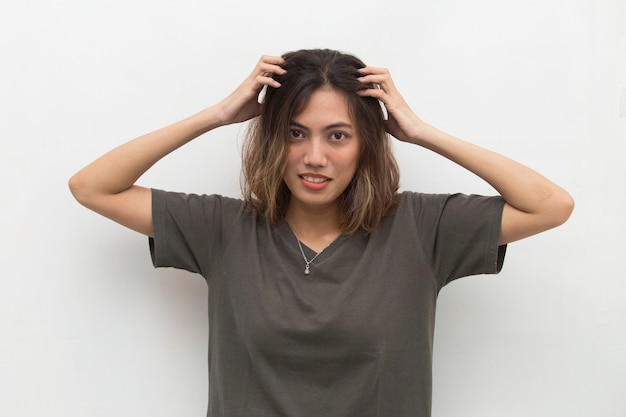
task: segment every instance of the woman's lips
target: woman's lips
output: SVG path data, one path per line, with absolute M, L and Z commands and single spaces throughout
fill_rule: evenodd
M 306 187 L 313 190 L 320 190 L 326 187 L 330 183 L 331 179 L 325 176 L 317 174 L 303 174 L 299 176 L 299 177 L 302 184 Z

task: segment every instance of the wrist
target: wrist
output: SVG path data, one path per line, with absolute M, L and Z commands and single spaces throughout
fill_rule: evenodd
M 200 130 L 204 133 L 216 128 L 223 126 L 227 124 L 223 115 L 223 111 L 220 110 L 218 106 L 214 105 L 204 109 L 198 113 L 192 116 L 198 124 Z
M 436 130 L 434 127 L 424 122 L 420 119 L 418 119 L 412 124 L 412 128 L 407 137 L 407 141 L 414 144 L 427 147 L 427 144 L 431 141 Z

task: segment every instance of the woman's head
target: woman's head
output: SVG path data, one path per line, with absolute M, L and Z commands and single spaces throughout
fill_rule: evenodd
M 331 50 L 302 50 L 283 54 L 285 74 L 273 77 L 282 84 L 280 88 L 268 88 L 265 96 L 261 115 L 253 122 L 244 153 L 244 197 L 258 211 L 276 222 L 284 218 L 292 194 L 283 179 L 286 166 L 290 129 L 293 121 L 307 106 L 314 92 L 321 89 L 331 89 L 344 95 L 350 117 L 358 132 L 360 147 L 358 166 L 354 177 L 339 198 L 340 216 L 340 225 L 344 232 L 350 234 L 360 229 L 370 232 L 377 226 L 379 221 L 395 207 L 399 178 L 398 169 L 390 148 L 389 140 L 385 130 L 384 116 L 379 102 L 375 98 L 358 96 L 357 91 L 373 87 L 360 82 L 358 69 L 365 67 L 364 63 L 354 56 Z

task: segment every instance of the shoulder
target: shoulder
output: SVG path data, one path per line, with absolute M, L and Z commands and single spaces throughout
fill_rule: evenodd
M 244 216 L 253 212 L 247 203 L 241 199 L 229 197 L 217 194 L 201 194 L 178 192 L 167 191 L 156 189 L 152 189 L 152 211 L 156 213 L 163 212 L 167 212 L 174 215 L 190 215 L 196 217 L 211 217 L 234 218 Z
M 437 224 L 447 202 L 451 195 L 447 194 L 441 194 L 423 193 L 411 191 L 404 191 L 396 194 L 397 204 L 396 209 L 384 219 L 379 226 L 379 229 L 391 229 L 395 233 L 406 233 L 413 230 L 431 229 Z
M 436 194 L 412 192 L 408 191 L 399 194 L 399 204 L 394 216 L 399 219 L 405 219 L 409 218 L 420 224 L 430 224 L 443 221 L 455 224 L 475 221 L 482 218 L 492 219 L 499 221 L 504 203 L 502 196 L 488 196 L 458 193 L 450 194 Z
M 410 191 L 406 191 L 399 193 L 398 198 L 399 202 L 398 207 L 400 209 L 415 211 L 429 210 L 440 208 L 444 206 L 446 202 L 453 194 L 445 194 L 425 193 Z
M 216 194 L 201 194 L 180 192 L 168 191 L 152 188 L 152 197 L 153 201 L 161 201 L 185 204 L 209 204 L 234 207 L 237 206 L 243 206 L 244 204 L 243 200 Z
M 489 196 L 473 194 L 455 193 L 444 194 L 424 193 L 406 191 L 399 194 L 399 201 L 400 206 L 409 206 L 426 208 L 431 207 L 443 207 L 448 205 L 464 207 L 487 205 L 503 205 L 503 200 L 501 196 Z

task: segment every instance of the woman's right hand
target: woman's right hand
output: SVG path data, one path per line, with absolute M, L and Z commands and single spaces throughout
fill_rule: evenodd
M 281 85 L 271 75 L 282 75 L 287 72 L 280 66 L 284 64 L 284 59 L 280 57 L 263 55 L 252 72 L 233 93 L 216 105 L 219 112 L 221 124 L 225 125 L 234 123 L 243 122 L 255 117 L 261 113 L 262 104 L 258 103 L 258 97 L 262 89 L 266 86 L 278 89 Z
M 75 174 L 70 180 L 70 189 L 77 200 L 85 206 L 125 226 L 149 236 L 153 235 L 151 203 L 151 190 L 135 185 L 136 180 L 155 163 L 166 155 L 204 133 L 219 126 L 244 121 L 259 115 L 262 107 L 257 101 L 259 93 L 264 86 L 277 88 L 281 85 L 271 77 L 275 74 L 281 75 L 286 72 L 281 67 L 284 61 L 281 57 L 263 56 L 253 71 L 235 91 L 221 102 L 183 120 L 137 138 L 110 151 Z

